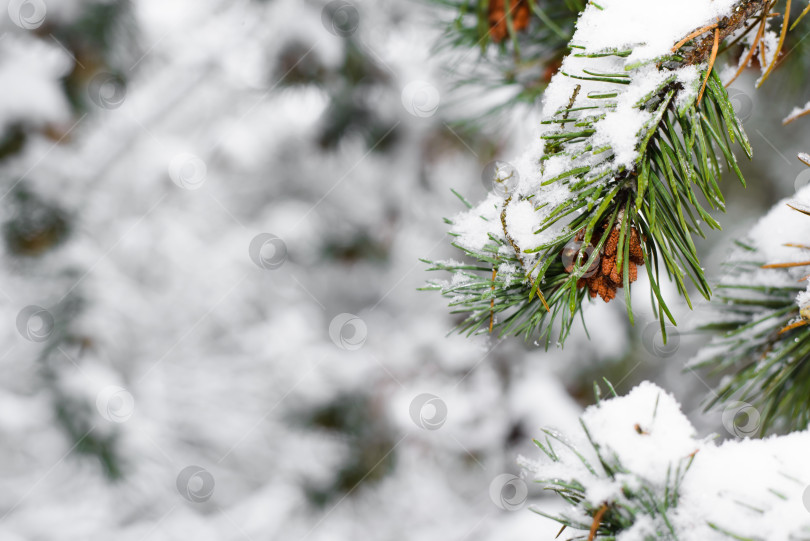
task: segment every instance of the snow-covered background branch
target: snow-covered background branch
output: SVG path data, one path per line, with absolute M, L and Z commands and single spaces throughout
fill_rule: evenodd
M 553 538 L 560 525 L 525 510 L 531 502 L 550 512 L 563 506 L 520 473 L 517 456 L 538 457 L 532 441 L 547 426 L 573 433 L 584 408 L 593 403 L 593 382 L 607 376 L 621 395 L 648 378 L 673 393 L 701 437 L 713 432 L 735 439 L 746 435 L 732 413 L 701 411 L 712 382 L 684 367 L 702 339 L 672 329 L 666 346 L 652 314 L 643 311 L 650 294 L 642 274 L 632 288 L 637 324 L 629 328 L 621 301 L 586 304 L 587 332 L 578 323 L 563 351 L 517 340 L 446 335 L 457 322 L 437 296 L 416 292 L 427 278 L 421 258 L 454 258 L 441 216 L 451 217 L 463 209 L 451 188 L 476 201 L 491 188 L 484 179 L 493 159 L 511 160 L 526 145 L 539 119 L 540 105 L 523 104 L 486 118 L 479 131 L 455 122 L 504 99 L 478 87 L 459 94 L 451 83 L 485 64 L 476 49 L 459 56 L 433 49 L 450 15 L 422 3 L 391 0 L 0 0 L 0 312 L 0 539 L 234 539 L 520 540 Z M 809 96 L 778 81 L 755 93 L 747 71 L 730 90 L 758 158 L 746 165 L 747 191 L 728 183 L 725 231 L 698 245 L 710 276 L 728 249 L 772 204 L 810 182 L 795 153 L 810 150 L 803 118 L 783 128 L 780 121 Z M 685 324 L 690 316 L 670 287 L 671 307 Z

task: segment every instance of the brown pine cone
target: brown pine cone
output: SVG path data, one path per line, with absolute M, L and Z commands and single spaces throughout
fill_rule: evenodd
M 611 284 L 608 278 L 601 274 L 597 274 L 587 280 L 590 298 L 595 298 L 597 295 L 602 297 L 605 302 L 608 302 L 615 297 L 615 286 Z
M 597 292 L 602 298 L 605 302 L 609 302 L 615 295 L 616 287 L 611 283 L 607 277 L 603 276 L 601 279 Z
M 590 297 L 593 298 L 597 296 L 603 281 L 602 274 L 597 274 L 586 280 L 586 281 L 589 292 Z
M 629 257 L 632 262 L 638 265 L 644 265 L 644 256 L 641 244 L 641 240 L 638 232 L 635 228 L 631 228 L 631 233 L 629 251 Z
M 620 232 L 617 226 L 609 234 L 603 247 L 601 258 L 595 263 L 596 271 L 594 275 L 587 278 L 580 278 L 576 283 L 577 288 L 587 287 L 589 295 L 592 299 L 599 295 L 606 303 L 615 298 L 618 288 L 623 288 L 624 284 L 623 269 L 617 268 L 616 264 Z M 638 277 L 638 265 L 644 265 L 644 257 L 639 232 L 632 226 L 629 231 L 630 236 L 629 243 L 629 259 L 624 263 L 628 265 L 628 282 L 632 284 Z M 578 232 L 575 239 L 581 242 L 584 236 L 584 229 Z M 565 268 L 567 272 L 571 272 L 573 266 Z M 566 252 L 569 258 L 575 254 Z
M 490 10 L 488 18 L 490 26 L 489 32 L 493 42 L 498 43 L 504 40 L 508 34 L 508 27 L 505 20 L 505 11 L 502 9 L 494 9 L 493 7 L 500 3 L 502 4 L 502 0 L 495 0 L 490 3 Z
M 518 3 L 513 14 L 513 26 L 516 31 L 522 31 L 528 28 L 531 14 L 527 0 L 518 0 Z
M 604 248 L 604 253 L 609 256 L 613 256 L 616 254 L 618 245 L 619 237 L 619 229 L 617 228 L 612 230 L 607 239 Z
M 623 275 L 620 269 L 617 268 L 615 264 L 614 264 L 609 274 L 609 277 L 612 283 L 618 287 L 623 287 Z
M 503 41 L 508 35 L 508 31 L 507 14 L 505 4 L 505 0 L 490 0 L 489 7 L 488 20 L 490 27 L 490 35 L 493 41 L 497 43 Z M 512 24 L 515 31 L 521 31 L 528 28 L 531 16 L 531 12 L 527 0 L 510 0 L 510 7 L 512 18 Z
M 605 275 L 609 275 L 615 266 L 616 258 L 605 255 L 602 259 L 600 268 L 601 274 Z

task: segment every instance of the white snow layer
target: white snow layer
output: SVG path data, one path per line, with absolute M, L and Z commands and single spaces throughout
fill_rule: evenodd
M 803 209 L 810 209 L 810 186 L 804 186 L 793 197 L 784 199 L 774 206 L 749 232 L 749 242 L 756 248 L 761 260 L 769 264 L 784 263 L 798 263 L 810 260 L 810 249 L 790 245 L 805 245 L 810 231 L 810 216 L 796 210 L 790 206 Z M 799 266 L 791 268 L 759 269 L 752 277 L 749 273 L 735 279 L 763 285 L 771 284 L 775 286 L 793 285 L 810 272 L 810 266 Z M 736 260 L 750 260 L 750 252 L 738 251 L 729 259 L 732 263 Z M 805 306 L 810 297 L 806 291 L 797 296 L 797 303 L 801 309 Z M 732 277 L 724 282 L 732 281 L 736 278 Z
M 634 0 L 606 0 L 598 2 L 600 9 L 593 3 L 589 4 L 577 24 L 577 32 L 574 37 L 574 43 L 585 46 L 588 51 L 596 51 L 613 48 L 620 49 L 632 48 L 633 52 L 629 58 L 633 61 L 648 60 L 668 53 L 673 45 L 694 30 L 715 22 L 718 17 L 727 16 L 738 0 L 648 0 L 641 2 Z

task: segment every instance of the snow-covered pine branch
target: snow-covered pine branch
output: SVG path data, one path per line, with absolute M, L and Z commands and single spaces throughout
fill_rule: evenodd
M 698 324 L 703 330 L 714 332 L 718 335 L 691 360 L 690 366 L 725 375 L 708 406 L 735 401 L 744 401 L 752 404 L 761 416 L 761 429 L 806 429 L 810 420 L 810 329 L 810 286 L 806 281 L 810 266 L 810 248 L 806 244 L 810 229 L 810 187 L 804 187 L 791 199 L 783 200 L 758 222 L 729 258 L 714 300 Z M 810 156 L 803 154 L 799 157 L 810 167 Z
M 754 28 L 750 21 L 762 16 L 768 3 L 762 0 L 654 1 L 610 0 L 587 6 L 577 24 L 568 55 L 543 96 L 543 124 L 535 142 L 510 166 L 497 168 L 493 177 L 495 188 L 483 202 L 450 220 L 454 244 L 478 263 L 437 262 L 432 268 L 453 272 L 453 279 L 429 285 L 451 299 L 454 309 L 468 315 L 460 330 L 471 332 L 496 327 L 501 335 L 539 332 L 549 345 L 553 322 L 559 321 L 560 341 L 564 340 L 585 297 L 599 295 L 607 302 L 623 287 L 631 319 L 628 287 L 639 272 L 647 271 L 652 287 L 654 308 L 661 320 L 673 319 L 659 291 L 661 270 L 676 282 L 679 292 L 690 302 L 686 287 L 689 280 L 705 298 L 710 292 L 691 235 L 703 235 L 702 226 L 720 227 L 708 211 L 725 207 L 718 183 L 723 165 L 742 179 L 731 145 L 738 142 L 750 157 L 750 146 L 720 80 L 710 69 L 720 44 Z M 698 199 L 704 199 L 710 208 L 704 209 Z
M 539 508 L 534 510 L 566 526 L 567 539 L 614 539 L 618 541 L 656 540 L 701 541 L 726 541 L 733 539 L 780 541 L 810 539 L 810 513 L 803 502 L 810 490 L 810 463 L 805 459 L 810 433 L 802 432 L 761 440 L 744 439 L 716 444 L 708 438 L 699 438 L 674 397 L 651 383 L 645 381 L 624 396 L 601 401 L 587 409 L 581 417 L 582 433 L 564 435 L 548 430 L 536 443 L 543 453 L 538 461 L 521 457 L 520 462 L 544 488 L 554 491 L 570 505 L 561 514 L 552 515 Z M 734 420 L 726 420 L 732 430 Z

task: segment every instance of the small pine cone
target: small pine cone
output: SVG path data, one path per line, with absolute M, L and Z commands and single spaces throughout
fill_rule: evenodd
M 527 29 L 529 25 L 531 12 L 528 4 L 526 0 L 519 0 L 518 4 L 513 14 L 513 26 L 516 31 L 521 31 Z
M 588 286 L 590 298 L 596 297 L 599 293 L 601 286 L 602 288 L 603 279 L 602 275 L 597 273 L 593 276 L 587 279 L 586 282 Z
M 490 28 L 490 35 L 493 41 L 497 43 L 503 40 L 508 35 L 508 28 L 506 24 L 504 4 L 504 0 L 490 0 L 489 5 L 488 21 Z
M 488 8 L 489 10 L 489 20 L 490 24 L 494 24 L 498 22 L 505 14 L 505 4 L 504 0 L 490 0 Z
M 617 287 L 605 284 L 600 294 L 603 299 L 606 303 L 615 298 L 616 294 L 616 288 Z
M 591 297 L 595 297 L 602 294 L 605 289 L 605 278 L 601 274 L 594 277 L 595 279 L 589 285 L 591 292 Z
M 614 256 L 616 253 L 618 244 L 619 236 L 619 229 L 613 229 L 606 240 L 605 247 L 604 251 L 606 255 L 610 256 Z
M 630 283 L 634 282 L 637 278 L 637 264 L 631 260 L 629 263 L 629 281 Z
M 490 35 L 493 41 L 497 43 L 503 41 L 508 35 L 507 11 L 506 13 L 504 0 L 490 0 L 489 7 L 488 20 L 490 27 Z M 531 16 L 530 6 L 526 0 L 518 0 L 517 5 L 514 6 L 511 12 L 512 18 L 512 24 L 515 31 L 521 31 L 528 28 Z
M 499 43 L 505 39 L 507 35 L 507 29 L 505 25 L 499 24 L 495 24 L 497 25 L 492 26 L 490 30 L 490 35 L 494 43 Z
M 615 257 L 610 257 L 606 256 L 602 258 L 600 268 L 601 274 L 605 275 L 609 275 L 615 266 Z
M 623 283 L 623 275 L 620 269 L 619 270 L 615 264 L 611 270 L 609 276 L 611 282 L 616 285 L 620 287 Z
M 587 286 L 587 279 L 583 278 L 579 278 L 576 284 L 577 289 L 580 289 Z
M 644 257 L 639 235 L 635 228 L 631 228 L 631 233 L 629 251 L 630 260 L 634 263 L 640 265 L 644 265 Z

